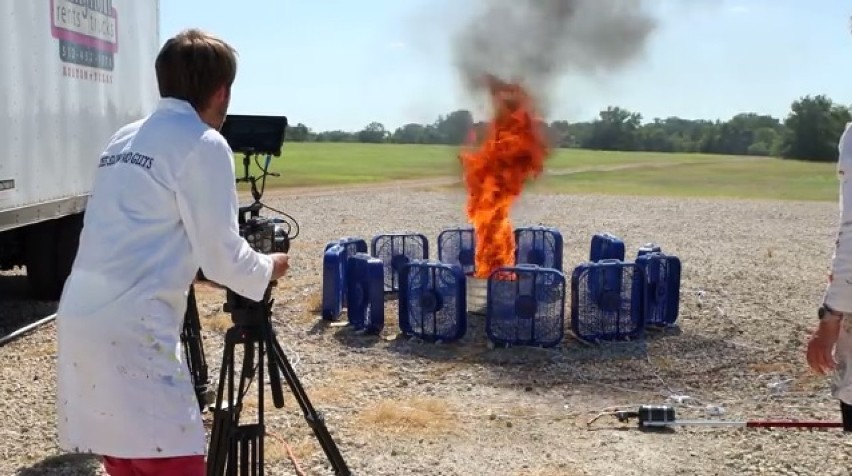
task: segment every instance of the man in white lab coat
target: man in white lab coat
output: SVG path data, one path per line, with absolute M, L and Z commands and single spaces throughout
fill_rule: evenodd
M 154 113 L 115 132 L 101 157 L 92 159 L 97 171 L 74 266 L 66 284 L 58 309 L 57 417 L 59 444 L 63 450 L 101 455 L 109 475 L 203 476 L 205 468 L 206 435 L 187 365 L 182 357 L 180 337 L 189 288 L 199 268 L 207 278 L 253 300 L 260 300 L 269 283 L 285 275 L 289 262 L 286 254 L 263 255 L 253 251 L 238 233 L 234 162 L 231 149 L 219 131 L 225 119 L 237 66 L 235 51 L 223 41 L 196 30 L 188 30 L 165 42 L 155 62 L 161 99 Z
M 808 343 L 807 360 L 812 369 L 821 374 L 833 372 L 832 396 L 840 401 L 843 425 L 846 432 L 852 431 L 852 319 L 852 238 L 852 158 L 852 123 L 849 123 L 841 136 L 838 147 L 839 156 L 837 170 L 840 185 L 839 198 L 839 228 L 827 287 L 822 305 L 818 310 L 818 328 Z

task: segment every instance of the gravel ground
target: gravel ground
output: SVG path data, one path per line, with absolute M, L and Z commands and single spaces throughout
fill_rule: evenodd
M 485 341 L 482 318 L 472 317 L 467 338 L 456 344 L 429 344 L 397 338 L 396 301 L 386 303 L 386 326 L 380 337 L 359 335 L 342 326 L 322 322 L 315 313 L 321 282 L 321 253 L 326 242 L 337 237 L 407 231 L 425 233 L 433 245 L 440 230 L 464 223 L 464 196 L 458 191 L 385 189 L 310 196 L 268 195 L 267 204 L 295 215 L 302 230 L 292 247 L 291 275 L 277 288 L 274 320 L 278 335 L 314 405 L 326 414 L 327 424 L 352 470 L 361 475 L 589 475 L 848 474 L 852 442 L 833 429 L 821 431 L 686 427 L 669 431 L 641 432 L 635 426 L 604 417 L 589 430 L 585 422 L 607 407 L 672 402 L 684 418 L 765 419 L 769 418 L 840 419 L 836 403 L 829 397 L 827 380 L 808 372 L 804 359 L 805 342 L 815 323 L 815 310 L 825 284 L 837 218 L 837 204 L 760 201 L 699 200 L 621 197 L 525 196 L 514 211 L 514 225 L 545 224 L 559 228 L 565 240 L 565 267 L 571 269 L 586 258 L 592 233 L 606 230 L 624 237 L 631 257 L 639 246 L 652 240 L 684 262 L 678 331 L 650 334 L 642 341 L 589 346 L 567 336 L 558 349 L 490 348 Z M 54 409 L 55 326 L 49 325 L 0 349 L 0 391 L 5 402 L 0 408 L 0 475 L 101 475 L 96 463 L 85 456 L 60 456 L 55 446 Z M 288 404 L 282 409 L 268 408 L 266 414 L 272 433 L 286 441 L 306 474 L 331 474 L 323 453 L 285 387 Z M 199 291 L 208 363 L 215 383 L 220 360 L 223 330 L 230 320 L 220 312 L 223 293 L 215 289 Z M 0 318 L 20 324 L 29 316 L 49 314 L 52 303 L 3 302 Z M 268 474 L 296 474 L 282 444 L 268 440 Z M 14 290 L 16 278 L 7 276 L 0 284 Z

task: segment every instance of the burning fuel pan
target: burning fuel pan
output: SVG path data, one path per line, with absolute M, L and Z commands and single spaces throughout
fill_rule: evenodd
M 485 316 L 487 311 L 487 300 L 488 280 L 483 278 L 478 278 L 471 275 L 466 275 L 466 292 L 467 312 L 470 314 Z

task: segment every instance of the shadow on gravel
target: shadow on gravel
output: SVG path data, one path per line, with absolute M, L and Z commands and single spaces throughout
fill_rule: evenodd
M 21 275 L 0 275 L 0 308 L 2 312 L 0 323 L 0 336 L 4 336 L 14 331 L 55 313 L 58 306 L 58 301 L 37 301 L 30 298 L 27 288 L 26 277 Z
M 348 326 L 345 326 L 335 330 L 333 336 L 339 343 L 347 347 L 360 349 L 371 348 L 375 348 L 381 345 L 384 340 L 381 336 L 371 334 L 367 334 L 356 330 Z
M 102 466 L 98 457 L 86 454 L 64 454 L 46 458 L 39 462 L 31 466 L 18 469 L 16 476 L 48 476 L 52 475 L 61 476 L 97 476 L 103 473 L 101 470 Z
M 334 338 L 346 347 L 393 353 L 403 360 L 430 361 L 443 364 L 448 372 L 473 366 L 483 369 L 488 384 L 500 387 L 536 388 L 561 387 L 576 385 L 601 385 L 625 391 L 675 393 L 692 388 L 701 387 L 716 379 L 725 378 L 726 371 L 744 368 L 750 363 L 761 359 L 754 351 L 729 343 L 722 337 L 699 336 L 678 328 L 648 331 L 644 338 L 631 342 L 606 342 L 598 344 L 585 343 L 576 339 L 567 331 L 561 344 L 553 348 L 518 347 L 497 347 L 489 344 L 485 331 L 484 318 L 472 316 L 469 320 L 467 334 L 459 341 L 450 343 L 430 342 L 394 334 L 398 329 L 385 329 L 385 334 L 390 334 L 389 338 L 359 334 L 347 327 L 334 330 Z

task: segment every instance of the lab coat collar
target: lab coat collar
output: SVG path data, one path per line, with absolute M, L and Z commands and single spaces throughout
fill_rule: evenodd
M 173 111 L 175 112 L 197 114 L 196 110 L 192 106 L 188 101 L 170 97 L 165 97 L 160 99 L 157 108 L 158 111 Z

